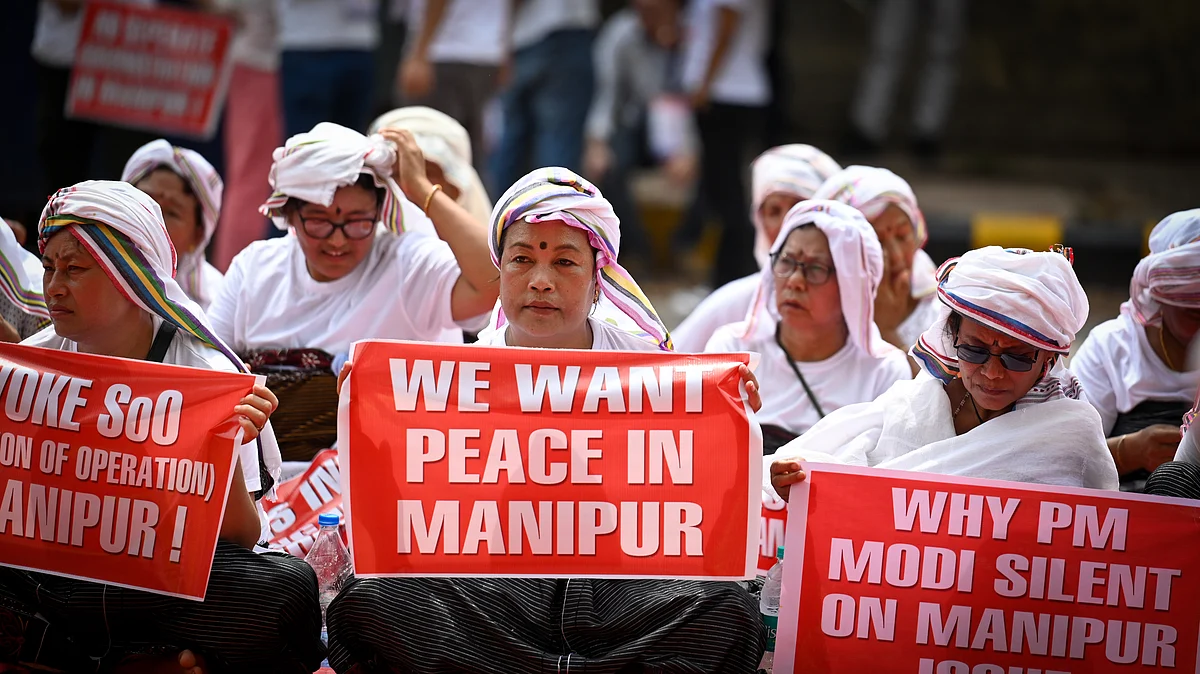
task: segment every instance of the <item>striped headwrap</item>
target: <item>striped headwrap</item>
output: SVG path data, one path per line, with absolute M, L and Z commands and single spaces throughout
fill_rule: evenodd
M 405 229 L 401 205 L 406 199 L 391 174 L 397 157 L 395 146 L 380 135 L 366 136 L 335 123 L 323 122 L 316 125 L 310 132 L 297 134 L 288 139 L 284 146 L 274 150 L 269 180 L 273 193 L 259 209 L 260 213 L 271 218 L 277 228 L 284 231 L 289 227 L 283 208 L 290 198 L 324 206 L 332 204 L 336 189 L 354 184 L 363 173 L 372 176 L 375 186 L 383 189 L 384 194 L 378 221 L 394 234 L 402 233 Z
M 1200 308 L 1200 208 L 1172 214 L 1156 225 L 1149 236 L 1150 254 L 1141 260 L 1135 269 L 1130 286 L 1130 301 L 1121 307 L 1123 311 L 1131 311 L 1135 319 L 1142 325 L 1160 325 L 1162 321 L 1162 304 L 1187 308 Z
M 813 198 L 835 200 L 849 205 L 859 210 L 870 220 L 876 218 L 890 205 L 896 205 L 909 217 L 914 229 L 914 235 L 918 248 L 923 247 L 927 240 L 927 229 L 925 220 L 911 186 L 903 178 L 884 168 L 854 165 L 846 168 L 833 175 L 822 185 Z
M 1006 249 L 993 246 L 970 251 L 943 264 L 938 271 L 938 296 L 942 303 L 938 318 L 918 340 L 911 353 L 929 374 L 947 382 L 959 375 L 959 366 L 953 336 L 947 328 L 950 315 L 954 312 L 1039 349 L 1066 355 L 1076 335 L 1086 322 L 1089 310 L 1088 298 L 1066 256 L 1057 252 L 1034 252 L 1023 249 Z M 1057 362 L 1022 400 L 1032 402 L 1064 396 L 1078 398 L 1078 383 Z
M 759 211 L 768 196 L 778 193 L 791 194 L 803 200 L 812 198 L 825 181 L 842 169 L 831 157 L 813 146 L 804 144 L 788 144 L 771 148 L 757 157 L 751 165 L 752 197 L 751 218 L 756 230 L 754 253 L 761 267 L 768 267 L 770 250 L 773 241 L 767 238 Z
M 874 321 L 874 303 L 883 272 L 883 256 L 881 247 L 873 229 L 858 210 L 837 202 L 813 199 L 796 204 L 788 213 L 770 252 L 772 258 L 782 250 L 790 234 L 805 225 L 813 225 L 827 237 L 838 284 L 840 303 L 850 342 L 871 356 L 882 357 L 895 348 L 883 340 Z M 773 333 L 780 319 L 775 289 L 776 279 L 769 263 L 763 268 L 758 291 L 746 317 L 743 339 L 755 339 L 767 337 Z
M 0 219 L 0 289 L 9 302 L 26 314 L 49 320 L 50 315 L 43 297 L 43 281 L 41 261 L 21 247 L 7 223 Z
M 211 164 L 198 153 L 190 149 L 173 146 L 166 140 L 159 139 L 142 146 L 128 159 L 120 179 L 134 185 L 159 168 L 166 168 L 181 177 L 187 185 L 199 204 L 204 235 L 194 250 L 179 257 L 176 280 L 191 297 L 202 301 L 209 293 L 202 286 L 202 274 L 205 251 L 216 229 L 219 220 L 223 191 L 223 181 Z
M 142 309 L 173 324 L 180 330 L 223 353 L 239 371 L 247 371 L 242 362 L 206 325 L 203 311 L 175 281 L 176 253 L 165 228 L 158 203 L 127 182 L 85 181 L 74 186 L 61 189 L 52 196 L 43 210 L 39 224 L 39 247 L 44 251 L 47 241 L 61 230 L 69 231 L 101 266 L 116 288 L 128 299 Z
M 513 223 L 559 221 L 586 232 L 591 246 L 595 250 L 597 281 L 603 295 L 595 317 L 617 324 L 620 328 L 653 342 L 663 350 L 673 350 L 667 329 L 636 282 L 618 262 L 620 246 L 620 224 L 611 205 L 594 185 L 568 169 L 556 167 L 533 170 L 507 190 L 497 203 L 491 214 L 489 246 L 493 263 L 500 267 L 500 244 L 504 230 Z M 507 323 L 503 310 L 498 302 L 492 327 L 498 330 Z

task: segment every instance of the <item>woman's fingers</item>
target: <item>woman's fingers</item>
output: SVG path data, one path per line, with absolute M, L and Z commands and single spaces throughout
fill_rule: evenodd
M 762 400 L 758 381 L 756 377 L 749 367 L 743 364 L 739 366 L 739 373 L 742 379 L 747 395 L 747 401 L 753 411 L 757 413 L 762 408 Z
M 336 386 L 338 392 L 340 393 L 343 383 L 350 374 L 352 369 L 352 361 L 347 361 L 343 366 L 338 374 Z

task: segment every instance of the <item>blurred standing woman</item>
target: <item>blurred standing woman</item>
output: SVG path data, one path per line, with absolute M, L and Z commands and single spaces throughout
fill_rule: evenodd
M 762 375 L 763 407 L 758 416 L 764 435 L 764 449 L 768 454 L 809 429 L 823 417 L 844 406 L 873 400 L 897 382 L 912 377 L 906 354 L 882 340 L 873 319 L 874 299 L 884 268 L 880 246 L 868 222 L 854 209 L 836 202 L 811 200 L 796 205 L 788 212 L 770 253 L 770 263 L 761 271 L 758 295 L 745 321 L 721 327 L 707 345 L 705 352 L 758 352 L 762 360 L 757 369 Z
M 794 205 L 812 197 L 824 182 L 841 169 L 832 158 L 813 146 L 800 144 L 790 144 L 771 148 L 755 159 L 751 166 L 752 196 L 751 217 L 755 230 L 754 253 L 760 269 L 769 266 L 769 252 L 781 229 L 784 217 Z M 703 351 L 710 338 L 721 326 L 743 320 L 759 287 L 761 274 L 754 273 L 724 285 L 705 298 L 673 332 L 677 351 L 690 353 Z
M 357 579 L 328 606 L 330 661 L 338 673 L 370 663 L 405 672 L 474 672 L 479 673 L 665 671 L 752 673 L 762 654 L 766 638 L 751 596 L 734 583 L 709 581 L 516 578 L 408 578 Z M 608 202 L 594 186 L 566 169 L 546 168 L 529 173 L 502 196 L 492 216 L 489 244 L 502 281 L 495 326 L 480 341 L 491 346 L 640 351 L 669 350 L 669 339 L 649 302 L 616 260 L 620 246 L 619 224 Z M 756 407 L 756 386 L 747 369 L 742 370 L 752 407 Z
M 70 671 L 103 671 L 124 665 L 193 672 L 204 670 L 310 672 L 323 658 L 315 574 L 302 562 L 284 555 L 252 553 L 264 526 L 253 500 L 271 488 L 281 465 L 268 419 L 278 403 L 267 388 L 257 385 L 230 413 L 239 415 L 244 434 L 222 523 L 205 601 L 195 602 L 98 583 L 0 567 L 0 608 L 16 613 L 16 620 L 0 620 L 0 642 L 25 644 L 15 659 Z M 238 358 L 212 333 L 201 310 L 174 281 L 175 255 L 157 203 L 124 182 L 90 181 L 57 191 L 46 206 L 39 224 L 45 294 L 53 325 L 22 343 L 30 346 L 231 372 L 244 370 Z
M 884 339 L 901 349 L 908 350 L 936 318 L 936 265 L 922 249 L 927 240 L 926 224 L 913 190 L 905 180 L 887 169 L 864 166 L 851 166 L 832 176 L 817 192 L 813 198 L 839 201 L 858 209 L 873 226 L 884 253 L 884 273 L 875 302 L 875 320 Z
M 1189 347 L 1200 326 L 1200 208 L 1170 215 L 1153 228 L 1149 238 L 1150 254 L 1138 263 L 1130 283 L 1130 300 L 1122 304 L 1120 316 L 1095 326 L 1071 360 L 1071 369 L 1078 376 L 1089 401 L 1099 412 L 1109 446 L 1126 488 L 1137 489 L 1150 472 L 1173 457 L 1181 439 L 1180 424 L 1200 386 L 1200 373 L 1188 364 Z
M 208 161 L 198 153 L 186 148 L 171 146 L 166 140 L 158 139 L 139 148 L 126 163 L 121 178 L 151 196 L 159 206 L 178 259 L 176 280 L 186 293 L 204 309 L 208 309 L 220 290 L 223 274 L 206 261 L 206 249 L 216 230 L 220 216 L 223 190 L 222 179 Z

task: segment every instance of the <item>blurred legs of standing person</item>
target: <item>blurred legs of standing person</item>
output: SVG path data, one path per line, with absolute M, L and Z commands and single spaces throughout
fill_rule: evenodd
M 577 172 L 581 170 L 585 122 L 591 100 L 594 76 L 592 56 L 593 31 L 587 28 L 555 31 L 539 42 L 516 51 L 513 60 L 513 78 L 502 97 L 503 117 L 503 133 L 491 161 L 492 193 L 500 194 L 527 172 L 527 161 L 536 167 L 561 166 Z
M 615 130 L 610 141 L 613 159 L 612 164 L 605 173 L 599 184 L 602 192 L 611 204 L 621 223 L 623 249 L 625 253 L 621 259 L 621 264 L 627 268 L 650 264 L 651 246 L 631 188 L 631 179 L 640 162 L 644 145 L 642 128 L 638 126 L 625 126 Z
M 701 194 L 719 218 L 722 228 L 717 252 L 713 283 L 716 288 L 755 272 L 757 268 L 753 255 L 754 230 L 749 218 L 749 209 L 743 175 L 758 131 L 763 127 L 764 108 L 713 103 L 696 114 L 702 144 L 700 181 L 697 193 Z
M 882 0 L 875 14 L 870 55 L 864 68 L 852 113 L 852 120 L 859 144 L 866 149 L 873 149 L 885 141 L 898 87 L 917 23 L 920 0 Z M 918 148 L 933 151 L 942 136 L 952 100 L 958 67 L 957 61 L 966 26 L 966 6 L 964 0 L 926 0 L 931 6 L 926 58 L 913 104 L 914 140 Z
M 373 89 L 374 58 L 372 52 L 363 50 L 330 50 L 283 51 L 280 72 L 283 98 L 286 137 L 309 131 L 319 122 L 333 122 L 361 132 L 365 130 L 370 118 L 372 103 L 370 93 Z
M 486 152 L 484 144 L 484 112 L 487 104 L 496 93 L 500 74 L 500 67 L 463 63 L 433 63 L 436 85 L 427 96 L 411 98 L 399 97 L 402 105 L 423 105 L 440 111 L 452 117 L 466 128 L 471 140 L 472 162 L 478 172 L 486 169 Z

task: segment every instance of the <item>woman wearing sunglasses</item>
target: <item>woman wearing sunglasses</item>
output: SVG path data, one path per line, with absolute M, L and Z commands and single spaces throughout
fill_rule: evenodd
M 485 223 L 472 217 L 425 174 L 425 159 L 410 132 L 387 129 L 368 137 L 336 124 L 320 123 L 310 132 L 296 135 L 275 151 L 270 180 L 274 193 L 260 210 L 289 236 L 253 243 L 233 260 L 222 291 L 208 312 L 217 334 L 241 355 L 261 349 L 315 349 L 334 355 L 347 352 L 351 342 L 367 337 L 435 341 L 462 341 L 461 326 L 489 312 L 498 296 L 498 278 L 489 256 Z
M 757 352 L 763 361 L 757 367 L 764 404 L 757 417 L 764 430 L 764 448 L 767 454 L 806 431 L 827 414 L 847 405 L 873 400 L 898 381 L 912 377 L 905 354 L 882 339 L 874 321 L 874 299 L 884 268 L 881 246 L 870 224 L 856 209 L 836 202 L 808 200 L 790 208 L 770 251 L 770 263 L 762 270 L 756 298 L 745 321 L 719 328 L 706 347 L 706 352 Z
M 1094 327 L 1071 360 L 1071 370 L 1077 374 L 1089 401 L 1099 413 L 1124 489 L 1139 490 L 1148 474 L 1173 457 L 1181 441 L 1180 424 L 1200 386 L 1200 373 L 1189 361 L 1189 346 L 1200 328 L 1200 208 L 1170 215 L 1153 228 L 1149 238 L 1150 254 L 1138 264 L 1131 282 L 1129 301 L 1122 305 L 1120 316 Z
M 799 461 L 808 460 L 1075 487 L 1117 489 L 1116 469 L 1106 446 L 1099 416 L 1081 397 L 1079 382 L 1060 363 L 1088 315 L 1088 300 L 1066 256 L 1056 252 L 1039 253 L 990 247 L 969 252 L 944 264 L 938 273 L 939 318 L 912 350 L 924 371 L 914 381 L 899 383 L 873 402 L 846 407 L 828 416 L 800 438 L 779 450 L 764 476 L 764 486 L 786 499 L 791 485 L 805 479 Z

